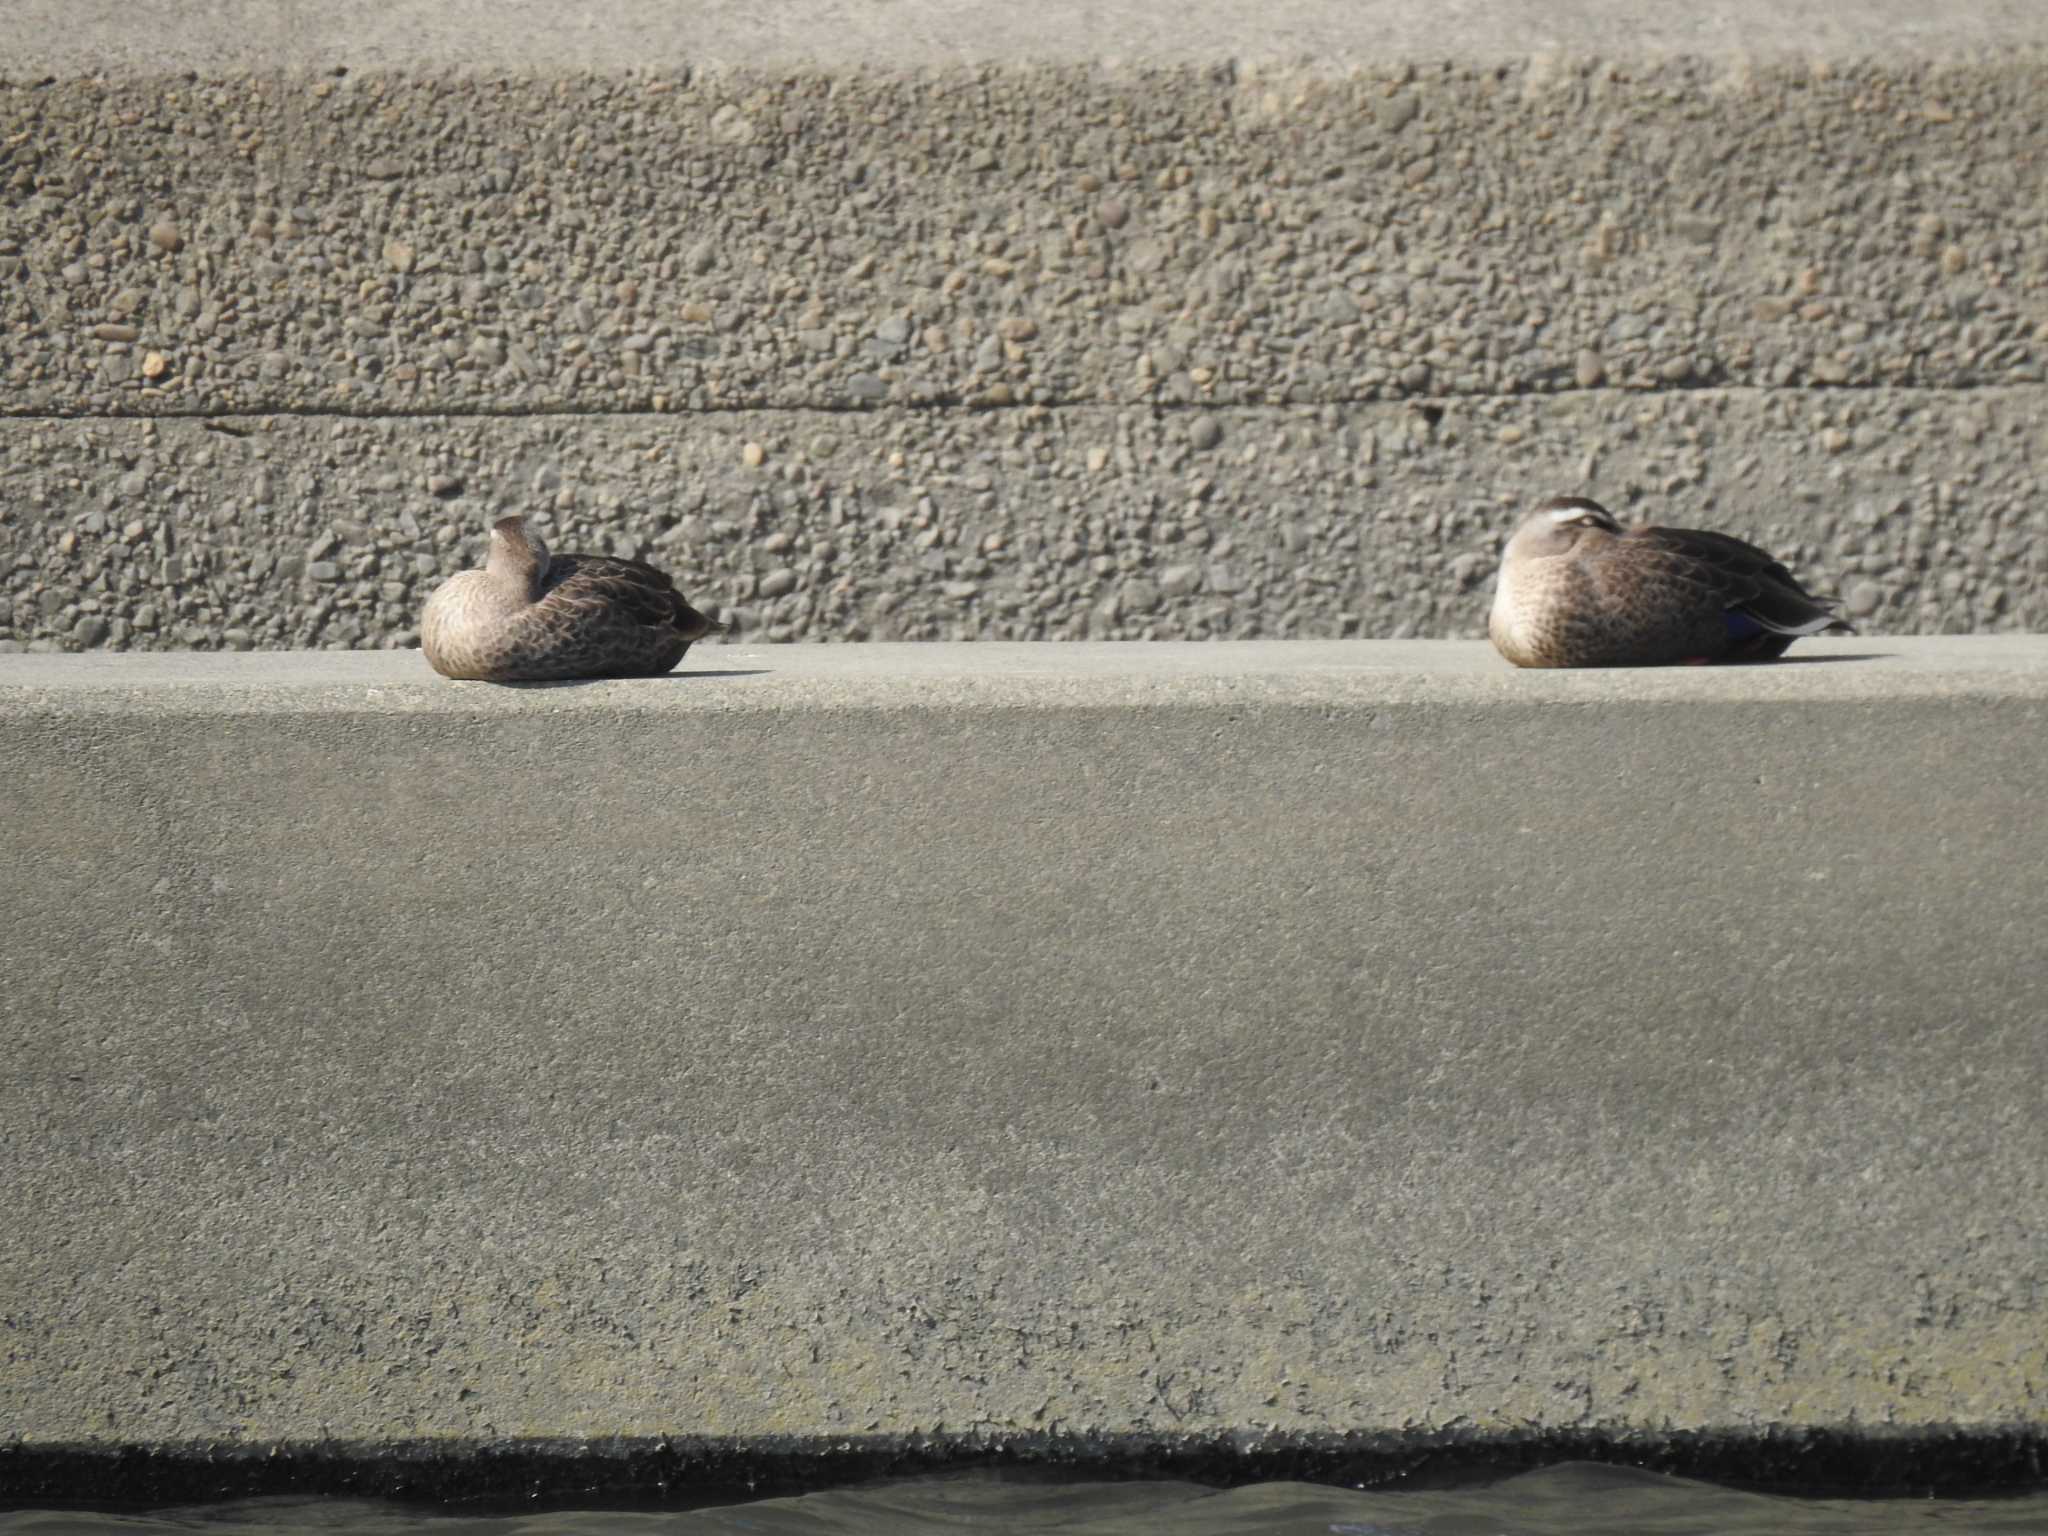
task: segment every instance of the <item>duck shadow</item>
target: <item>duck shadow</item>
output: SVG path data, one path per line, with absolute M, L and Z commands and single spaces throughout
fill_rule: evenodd
M 734 678 L 769 674 L 773 669 L 761 668 L 728 668 L 724 669 L 701 669 L 674 671 L 655 677 L 611 676 L 548 680 L 494 681 L 491 686 L 521 690 L 573 689 L 600 684 L 627 681 L 661 684 L 679 684 L 704 679 Z
M 1840 653 L 1789 655 L 1749 664 L 1767 666 L 1798 665 L 1872 661 L 1886 659 L 1896 659 L 1898 653 L 1876 652 L 1860 652 L 1856 653 Z

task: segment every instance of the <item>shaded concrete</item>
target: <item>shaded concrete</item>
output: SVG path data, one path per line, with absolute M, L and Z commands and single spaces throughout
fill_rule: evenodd
M 0 1086 L 0 1294 L 8 1298 L 0 1425 L 40 1444 L 962 1432 L 1738 1428 L 2039 1424 L 2043 1199 L 2048 825 L 2036 814 L 2048 639 L 1802 643 L 1807 662 L 1763 669 L 1518 675 L 1475 645 L 728 648 L 674 680 L 519 690 L 441 683 L 413 656 L 0 658 L 0 945 L 14 1061 Z

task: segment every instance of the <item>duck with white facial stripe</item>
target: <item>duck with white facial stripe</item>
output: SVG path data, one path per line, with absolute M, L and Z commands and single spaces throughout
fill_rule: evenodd
M 1762 660 L 1779 657 L 1796 638 L 1831 631 L 1854 632 L 1834 612 L 1835 602 L 1813 595 L 1770 554 L 1731 535 L 1643 524 L 1624 527 L 1596 502 L 1582 497 L 1559 497 L 1544 503 L 1521 523 L 1505 549 L 1488 626 L 1493 643 L 1506 659 L 1521 667 L 1645 666 Z

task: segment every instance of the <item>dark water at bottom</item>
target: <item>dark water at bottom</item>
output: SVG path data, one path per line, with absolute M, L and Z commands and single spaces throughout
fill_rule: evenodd
M 893 1536 L 962 1532 L 1076 1536 L 1591 1536 L 1878 1536 L 1929 1531 L 2007 1536 L 2048 1536 L 2048 1489 L 1996 1498 L 1880 1499 L 1803 1498 L 1740 1491 L 1655 1473 L 1590 1463 L 1571 1463 L 1454 1489 L 1356 1490 L 1293 1482 L 1272 1482 L 1222 1490 L 1182 1481 L 1082 1481 L 1029 1472 L 978 1470 L 907 1478 L 799 1496 L 676 1511 L 558 1509 L 532 1513 L 465 1513 L 458 1509 L 332 1498 L 266 1498 L 129 1513 L 66 1509 L 0 1510 L 0 1536 L 299 1536 L 726 1536 Z

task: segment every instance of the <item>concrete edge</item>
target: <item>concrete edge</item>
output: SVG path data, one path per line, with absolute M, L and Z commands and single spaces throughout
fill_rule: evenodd
M 1164 28 L 1150 8 L 1065 0 L 1024 10 L 978 1 L 879 8 L 800 0 L 765 8 L 724 0 L 680 8 L 661 0 L 628 0 L 574 11 L 523 0 L 387 0 L 374 6 L 163 1 L 141 11 L 115 0 L 20 0 L 0 73 L 140 74 L 273 67 L 395 68 L 411 73 L 634 71 L 709 63 L 747 67 L 977 65 L 986 63 L 1124 61 L 1170 64 L 1258 59 L 1328 68 L 1415 58 L 1499 59 L 1560 52 L 1628 56 L 1969 58 L 2046 41 L 2039 11 L 2016 0 L 1969 0 L 1933 11 L 1901 0 L 1854 0 L 1824 7 L 1643 5 L 1613 0 L 1503 9 L 1479 0 L 1344 5 L 1325 0 L 1276 0 L 1251 19 L 1229 0 L 1193 0 Z
M 450 682 L 432 673 L 416 651 L 18 655 L 0 659 L 0 713 L 40 713 L 77 708 L 116 713 L 369 713 L 672 712 L 874 707 L 937 709 L 965 702 L 984 707 L 1101 708 L 1195 704 L 1223 698 L 1300 705 L 1426 704 L 1477 700 L 1590 706 L 1796 700 L 1847 703 L 1946 696 L 2048 698 L 2048 636 L 1836 637 L 1806 641 L 1785 660 L 1769 666 L 1542 672 L 1514 670 L 1478 641 L 924 642 L 699 648 L 666 678 L 513 685 Z
M 2048 1432 L 2036 1423 L 1986 1429 L 1861 1427 L 1853 1430 L 1732 1428 L 1658 1435 L 1576 1431 L 1283 1434 L 974 1435 L 945 1432 L 909 1435 L 635 1438 L 596 1442 L 546 1439 L 477 1443 L 431 1441 L 129 1446 L 18 1442 L 0 1446 L 0 1504 L 69 1499 L 152 1505 L 243 1497 L 339 1495 L 444 1503 L 514 1502 L 526 1513 L 540 1503 L 701 1503 L 786 1496 L 878 1479 L 994 1465 L 1081 1477 L 1185 1479 L 1226 1487 L 1281 1480 L 1369 1487 L 1415 1477 L 1468 1481 L 1578 1460 L 1620 1464 L 1669 1475 L 1818 1494 L 1957 1496 L 2037 1489 L 2048 1466 Z

